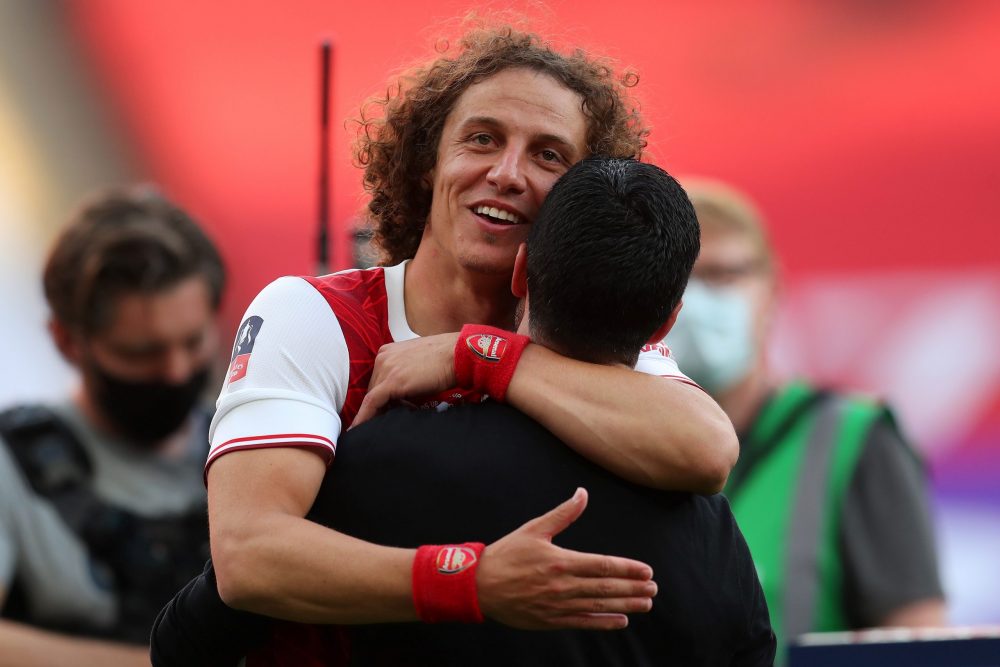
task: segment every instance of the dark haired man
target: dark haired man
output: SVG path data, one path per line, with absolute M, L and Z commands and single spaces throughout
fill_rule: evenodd
M 315 278 L 282 278 L 265 289 L 248 308 L 245 322 L 255 333 L 219 399 L 207 472 L 212 549 L 222 600 L 236 608 L 299 622 L 344 623 L 432 620 L 415 607 L 412 571 L 417 553 L 360 542 L 305 520 L 342 430 L 363 410 L 370 414 L 389 398 L 442 393 L 448 402 L 478 400 L 485 394 L 523 410 L 588 458 L 622 476 L 650 486 L 712 491 L 721 488 L 736 455 L 735 434 L 720 408 L 681 374 L 671 359 L 653 350 L 642 364 L 645 373 L 570 360 L 537 344 L 498 349 L 495 366 L 478 367 L 454 332 L 466 326 L 511 326 L 517 300 L 508 291 L 516 253 L 553 182 L 576 162 L 598 151 L 629 157 L 641 151 L 645 130 L 606 66 L 578 54 L 563 57 L 532 36 L 504 28 L 467 34 L 459 52 L 411 72 L 381 103 L 386 113 L 365 123 L 359 151 L 378 239 L 393 261 L 410 260 L 388 267 Z M 506 538 L 534 557 L 522 560 L 491 544 L 481 556 L 480 587 L 460 616 L 471 621 L 481 614 L 526 628 L 621 628 L 626 614 L 647 607 L 654 588 L 649 567 L 633 560 L 563 551 L 530 531 L 519 529 Z M 628 452 L 607 448 L 607 443 L 628 441 Z M 374 398 L 363 404 L 371 379 Z M 417 362 L 416 368 L 398 364 L 399 358 Z M 587 613 L 597 604 L 607 613 Z
M 546 633 L 526 632 L 497 624 L 424 626 L 401 624 L 359 627 L 351 631 L 352 664 L 363 665 L 730 665 L 771 665 L 776 643 L 751 557 L 724 497 L 652 490 L 625 481 L 581 457 L 532 420 L 508 406 L 489 402 L 456 407 L 439 414 L 399 408 L 346 434 L 309 517 L 366 540 L 406 546 L 477 539 L 495 540 L 582 487 L 589 492 L 588 510 L 554 540 L 562 547 L 584 551 L 606 551 L 648 562 L 658 574 L 661 591 L 649 613 L 634 615 L 625 630 L 608 634 L 573 630 Z M 524 298 L 524 314 L 518 332 L 571 358 L 604 365 L 632 367 L 646 342 L 658 342 L 674 320 L 699 245 L 696 215 L 679 185 L 660 168 L 630 160 L 594 158 L 577 163 L 553 187 L 514 265 L 513 291 Z
M 197 406 L 217 344 L 214 322 L 224 283 L 224 268 L 214 245 L 186 213 L 146 188 L 105 192 L 85 204 L 52 246 L 44 272 L 44 290 L 51 310 L 50 331 L 62 356 L 80 372 L 80 387 L 64 405 L 14 407 L 0 414 L 0 647 L 0 665 L 148 665 L 146 645 L 151 621 L 179 584 L 196 574 L 208 552 L 204 494 L 200 470 L 209 415 Z

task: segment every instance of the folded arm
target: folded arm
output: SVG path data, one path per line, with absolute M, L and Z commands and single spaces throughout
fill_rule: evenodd
M 534 343 L 525 348 L 507 391 L 506 401 L 533 418 L 582 455 L 629 481 L 651 487 L 713 494 L 721 490 L 738 455 L 739 445 L 732 424 L 720 406 L 702 389 L 678 379 L 647 374 L 620 367 L 597 365 L 568 358 Z M 454 353 L 456 334 L 443 334 L 382 346 L 376 361 L 369 389 L 354 424 L 363 422 L 392 400 L 432 394 L 455 386 Z
M 721 490 L 738 455 L 738 442 L 731 423 L 721 407 L 706 393 L 694 385 L 672 378 L 655 376 L 625 368 L 591 364 L 566 358 L 539 345 L 530 345 L 524 352 L 508 389 L 508 402 L 543 425 L 580 454 L 629 481 L 656 488 L 713 493 Z
M 412 600 L 412 566 L 416 550 L 385 547 L 363 542 L 305 519 L 326 471 L 322 459 L 309 451 L 290 447 L 236 451 L 217 460 L 209 470 L 209 513 L 213 557 L 220 596 L 230 607 L 299 622 L 345 624 L 414 621 L 418 618 Z M 630 559 L 573 552 L 553 545 L 550 539 L 579 516 L 586 504 L 586 493 L 580 492 L 571 500 L 486 547 L 477 573 L 478 595 L 483 614 L 511 626 L 529 629 L 560 628 L 612 629 L 624 627 L 627 613 L 648 611 L 656 589 L 649 566 Z
M 417 619 L 409 595 L 409 571 L 413 558 L 411 550 L 372 546 L 303 519 L 312 504 L 326 470 L 323 460 L 308 450 L 287 447 L 236 452 L 220 458 L 209 468 L 208 489 L 212 552 L 221 598 L 231 607 L 294 621 L 324 623 L 356 623 L 406 621 Z

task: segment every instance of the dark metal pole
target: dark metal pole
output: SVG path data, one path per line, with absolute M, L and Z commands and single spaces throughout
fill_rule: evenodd
M 324 40 L 321 44 L 321 95 L 319 177 L 318 190 L 318 230 L 317 275 L 324 275 L 330 271 L 329 254 L 330 177 L 329 160 L 329 120 L 332 47 L 330 40 Z

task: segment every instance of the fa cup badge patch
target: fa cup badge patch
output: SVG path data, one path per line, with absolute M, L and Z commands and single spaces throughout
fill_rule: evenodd
M 260 316 L 251 316 L 244 321 L 240 327 L 234 347 L 231 359 L 227 382 L 232 383 L 242 379 L 246 374 L 254 344 L 264 321 Z

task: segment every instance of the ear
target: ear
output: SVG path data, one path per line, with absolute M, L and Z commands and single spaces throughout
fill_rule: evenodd
M 526 244 L 522 242 L 519 246 L 514 265 L 511 286 L 511 290 L 514 296 L 520 298 L 524 298 L 527 294 L 526 268 L 527 256 L 527 249 Z
M 52 317 L 48 322 L 48 329 L 56 347 L 65 360 L 72 365 L 77 365 L 80 357 L 80 346 L 76 336 L 63 323 Z
M 661 341 L 667 335 L 674 324 L 684 302 L 681 299 L 671 313 L 667 320 L 659 327 L 656 330 L 647 342 L 653 344 Z

